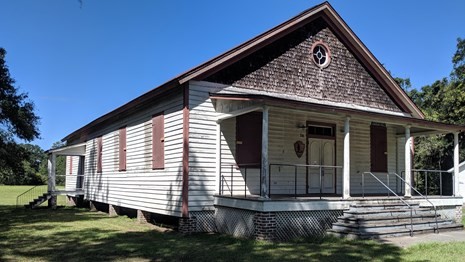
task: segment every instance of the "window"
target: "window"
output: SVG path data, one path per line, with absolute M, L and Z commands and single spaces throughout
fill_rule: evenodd
M 152 169 L 164 169 L 164 142 L 165 140 L 164 135 L 164 111 L 152 117 Z
M 330 138 L 330 139 L 335 137 L 335 131 L 334 133 L 335 127 L 334 125 L 319 125 L 309 124 L 308 127 L 308 133 L 309 137 L 318 138 Z
M 372 123 L 370 130 L 371 154 L 371 172 L 387 172 L 387 130 L 385 124 Z
M 246 114 L 236 117 L 236 161 L 238 166 L 247 167 L 261 167 L 262 131 L 262 112 L 254 112 Z
M 329 64 L 331 60 L 330 52 L 329 48 L 326 44 L 321 41 L 316 41 L 312 46 L 311 50 L 313 61 L 318 67 L 323 68 L 327 67 Z
M 123 127 L 119 129 L 119 171 L 126 171 L 126 127 Z
M 98 137 L 97 140 L 97 173 L 102 173 L 102 156 L 103 144 L 102 137 Z

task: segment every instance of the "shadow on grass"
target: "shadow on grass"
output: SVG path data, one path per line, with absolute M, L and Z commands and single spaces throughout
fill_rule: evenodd
M 214 234 L 199 234 L 191 236 L 183 236 L 175 232 L 168 232 L 162 233 L 155 230 L 150 226 L 140 226 L 133 220 L 125 218 L 110 218 L 104 214 L 89 212 L 85 210 L 69 208 L 57 210 L 16 210 L 0 207 L 0 260 L 35 260 L 58 261 L 85 261 L 89 260 L 100 261 L 125 260 L 174 261 L 317 261 L 371 261 L 375 260 L 390 261 L 400 261 L 401 250 L 395 246 L 385 245 L 372 241 L 351 241 L 334 238 L 330 238 L 315 240 L 304 240 L 287 243 L 273 243 L 231 238 L 227 236 Z

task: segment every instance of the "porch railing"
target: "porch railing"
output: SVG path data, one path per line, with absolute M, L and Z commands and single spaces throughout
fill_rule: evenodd
M 314 187 L 319 191 L 314 194 L 318 194 L 321 200 L 324 193 L 324 175 L 330 173 L 336 177 L 338 170 L 342 169 L 342 166 L 309 165 L 299 164 L 278 164 L 274 163 L 269 165 L 268 191 L 270 196 L 275 195 L 280 195 L 276 192 L 283 189 L 277 189 L 273 190 L 273 184 L 272 182 L 276 177 L 275 169 L 279 169 L 279 173 L 281 176 L 284 172 L 288 179 L 292 179 L 286 186 L 294 197 L 295 199 L 300 195 L 307 195 L 308 193 L 307 182 L 299 182 L 299 179 L 303 181 L 307 181 L 309 170 L 313 169 L 315 174 L 318 174 L 318 184 Z M 246 198 L 251 195 L 260 195 L 260 188 L 262 183 L 261 178 L 261 169 L 255 164 L 241 165 L 239 166 L 235 164 L 222 164 L 221 167 L 220 183 L 219 188 L 219 195 L 242 196 Z M 259 177 L 252 181 L 249 180 L 253 169 L 255 171 L 253 175 Z M 282 168 L 291 168 L 287 173 L 282 171 Z M 299 194 L 299 186 L 301 189 L 303 184 L 303 192 Z M 255 187 L 251 186 L 254 182 L 258 184 Z M 336 186 L 334 186 L 334 193 L 336 193 Z M 292 184 L 292 188 L 293 189 L 288 185 Z M 255 190 L 255 194 L 252 192 Z
M 383 186 L 398 199 L 409 208 L 410 212 L 410 218 L 411 222 L 410 227 L 410 236 L 413 236 L 413 209 L 411 205 L 407 203 L 404 199 L 394 192 L 389 186 L 384 183 L 376 176 L 373 173 L 369 172 L 363 172 L 362 175 L 362 196 L 364 199 L 364 179 L 365 175 L 370 175 Z
M 235 164 L 222 164 L 221 167 L 220 186 L 219 195 L 225 195 L 225 189 L 230 192 L 228 195 L 233 196 L 235 190 L 244 194 L 244 198 L 247 198 L 247 194 L 248 190 L 247 186 L 248 176 L 249 171 L 253 169 L 255 170 L 259 170 L 258 175 L 261 179 L 260 168 L 258 164 L 242 164 L 239 166 Z M 235 180 L 235 176 L 242 176 L 243 173 L 243 181 L 244 185 L 238 185 L 239 182 L 243 182 L 240 179 L 239 181 Z M 239 170 L 240 175 L 235 175 Z M 229 176 L 223 174 L 228 172 Z M 260 181 L 259 185 L 261 184 L 261 180 Z M 222 171 L 225 170 L 225 172 Z M 243 172 L 240 171 L 243 170 Z
M 455 178 L 452 172 L 441 170 L 414 169 L 413 169 L 412 168 L 413 187 L 419 195 L 419 191 L 423 192 L 423 195 L 427 196 L 429 195 L 450 196 L 454 194 L 454 180 Z M 400 173 L 405 177 L 405 170 Z
M 269 196 L 272 196 L 271 187 L 272 183 L 271 182 L 273 177 L 273 167 L 277 168 L 286 167 L 294 168 L 293 169 L 294 198 L 297 198 L 298 194 L 298 174 L 299 176 L 298 169 L 300 168 L 305 170 L 305 173 L 300 175 L 304 175 L 306 180 L 309 174 L 309 170 L 316 169 L 318 173 L 318 183 L 317 187 L 320 189 L 318 193 L 321 200 L 323 193 L 324 175 L 327 170 L 331 170 L 335 178 L 337 175 L 337 170 L 342 168 L 342 166 L 318 165 L 293 164 L 270 164 L 269 173 L 269 184 L 268 182 L 269 189 Z M 308 194 L 308 189 L 306 184 L 304 194 L 304 195 Z M 334 187 L 335 192 L 336 194 L 336 187 Z
M 16 197 L 16 208 L 20 207 L 19 206 L 27 204 L 35 198 L 43 194 L 47 193 L 47 185 L 36 185 L 27 190 Z

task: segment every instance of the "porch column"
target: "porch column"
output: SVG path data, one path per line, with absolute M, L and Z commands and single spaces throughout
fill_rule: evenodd
M 407 197 L 411 197 L 411 189 L 409 185 L 407 183 L 411 184 L 411 141 L 412 139 L 410 133 L 410 126 L 406 126 L 405 129 L 405 145 L 404 149 L 405 153 L 405 180 L 406 182 L 404 188 L 405 188 L 405 192 L 404 196 Z
M 221 175 L 221 121 L 218 121 L 216 125 L 216 165 L 217 179 L 216 192 L 219 194 L 223 193 L 219 191 L 222 189 L 221 188 L 221 184 L 222 180 Z
M 52 192 L 55 191 L 56 181 L 56 156 L 54 153 L 50 153 L 48 159 L 48 192 Z
M 344 125 L 344 143 L 343 164 L 343 195 L 343 199 L 348 199 L 350 196 L 350 117 L 346 117 L 346 119 Z
M 459 196 L 459 172 L 459 141 L 458 137 L 459 133 L 455 131 L 454 136 L 454 154 L 453 158 L 454 166 L 454 196 Z
M 261 188 L 260 193 L 261 197 L 265 198 L 269 198 L 269 191 L 268 193 L 269 185 L 269 172 L 268 149 L 268 136 L 269 110 L 268 106 L 264 105 L 263 107 L 262 130 L 262 143 L 261 170 Z

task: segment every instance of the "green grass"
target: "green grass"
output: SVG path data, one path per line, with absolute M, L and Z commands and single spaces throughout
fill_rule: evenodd
M 353 241 L 334 238 L 301 240 L 288 243 L 276 243 L 239 239 L 217 234 L 198 234 L 190 236 L 184 236 L 172 231 L 162 230 L 152 225 L 140 225 L 136 220 L 123 216 L 110 218 L 107 214 L 99 212 L 91 212 L 85 209 L 60 207 L 56 210 L 41 208 L 36 210 L 16 209 L 14 205 L 16 194 L 24 189 L 0 186 L 0 261 L 199 261 L 462 261 L 465 256 L 465 242 L 446 244 L 424 244 L 405 249 L 372 241 Z

